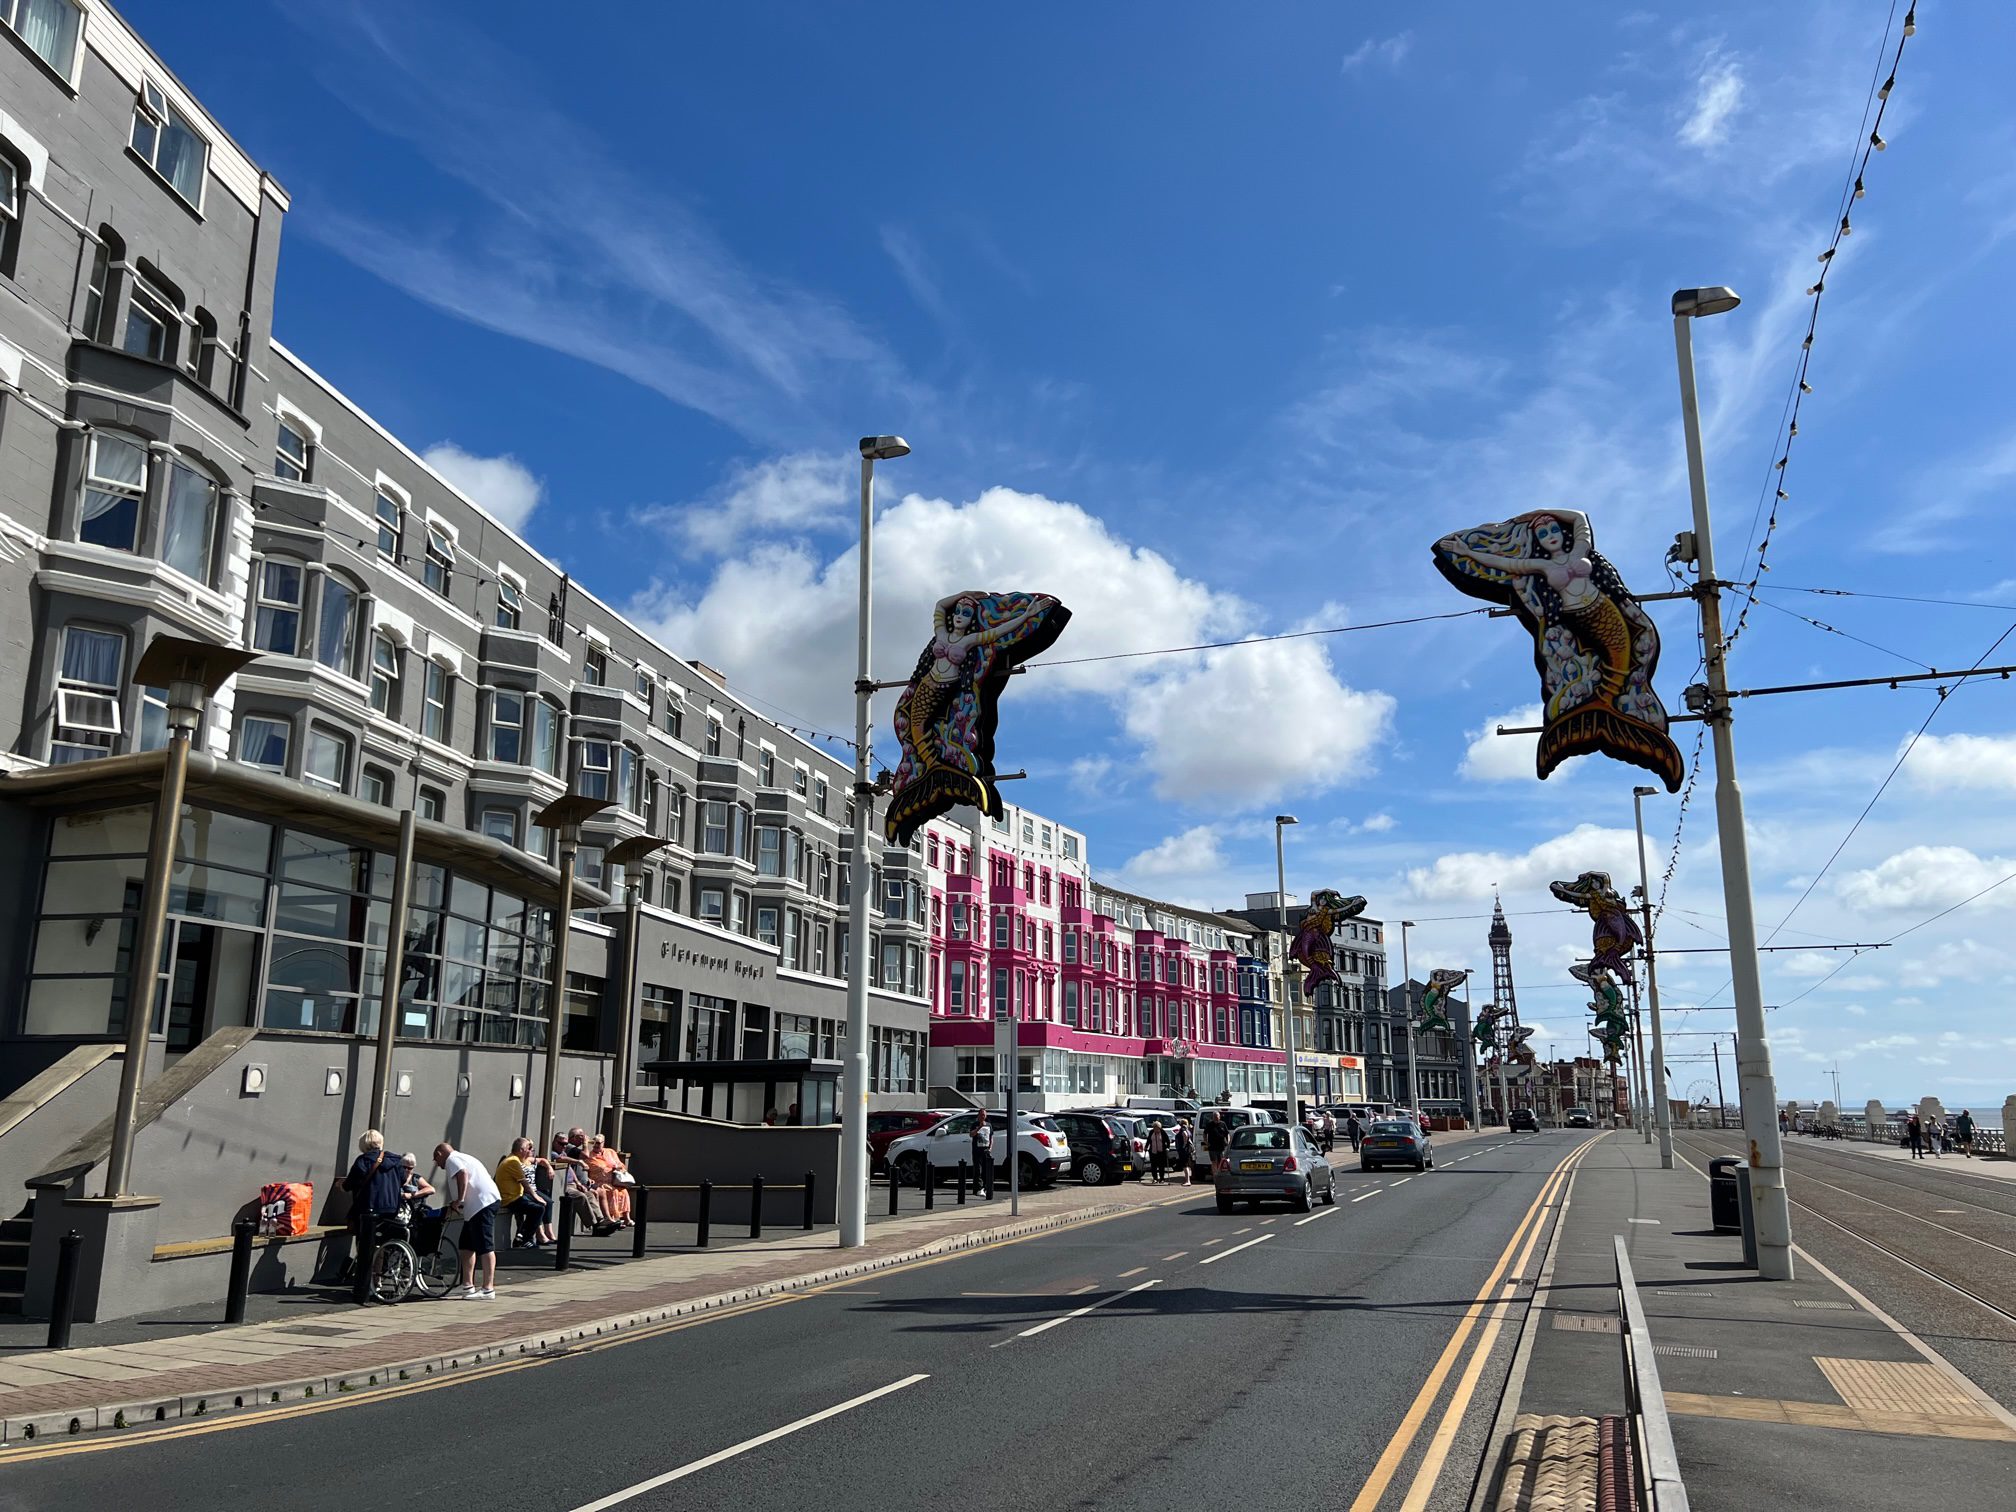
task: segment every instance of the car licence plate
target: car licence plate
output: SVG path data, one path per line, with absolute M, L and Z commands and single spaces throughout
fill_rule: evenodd
M 1373 1146 L 1377 1148 L 1399 1148 L 1401 1143 L 1398 1139 L 1382 1139 L 1372 1141 Z
M 1270 1171 L 1274 1168 L 1272 1162 L 1267 1160 L 1242 1160 L 1240 1164 L 1241 1171 L 1256 1172 Z

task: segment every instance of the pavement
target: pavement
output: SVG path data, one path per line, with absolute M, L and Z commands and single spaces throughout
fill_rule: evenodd
M 1598 1421 L 1623 1410 L 1623 1368 L 1613 1236 L 1624 1235 L 1649 1327 L 1683 1478 L 1695 1508 L 1886 1509 L 1932 1495 L 1948 1506 L 2008 1506 L 2008 1487 L 2016 1478 L 2016 1416 L 1861 1290 L 1802 1250 L 1796 1255 L 1797 1280 L 1765 1283 L 1743 1267 L 1738 1237 L 1713 1233 L 1704 1176 L 1684 1162 L 1660 1170 L 1656 1147 L 1625 1131 L 1600 1141 L 1578 1165 L 1521 1336 L 1488 1458 L 1528 1449 L 1534 1424 Z M 1485 1478 L 1477 1506 L 1522 1505 L 1494 1492 Z
M 756 1250 L 742 1257 L 744 1301 L 585 1334 L 571 1319 L 610 1313 L 639 1276 L 693 1257 L 669 1256 L 523 1286 L 493 1307 L 452 1302 L 354 1313 L 395 1345 L 402 1313 L 434 1313 L 461 1342 L 463 1365 L 393 1386 L 332 1393 L 141 1430 L 64 1433 L 0 1452 L 8 1511 L 114 1503 L 144 1483 L 150 1512 L 212 1507 L 256 1495 L 381 1504 L 469 1496 L 474 1482 L 515 1509 L 708 1508 L 741 1504 L 830 1512 L 835 1505 L 1104 1508 L 1153 1512 L 1227 1494 L 1252 1507 L 1455 1508 L 1467 1504 L 1513 1340 L 1497 1298 L 1537 1257 L 1562 1166 L 1591 1145 L 1580 1133 L 1487 1133 L 1439 1141 L 1435 1172 L 1337 1170 L 1338 1204 L 1300 1215 L 1276 1206 L 1218 1214 L 1209 1189 L 1129 1186 L 1082 1193 L 1120 1204 L 1117 1211 L 1025 1216 L 1054 1226 L 1029 1235 L 955 1209 L 877 1226 L 873 1270 L 808 1282 L 806 1271 L 842 1258 L 829 1248 L 798 1255 L 797 1280 L 761 1292 L 755 1277 L 788 1258 Z M 564 1307 L 577 1330 L 566 1348 L 521 1356 L 480 1337 Z M 926 1251 L 927 1234 L 970 1239 L 959 1251 Z

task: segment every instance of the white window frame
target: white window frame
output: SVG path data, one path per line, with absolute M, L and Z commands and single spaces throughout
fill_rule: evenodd
M 525 580 L 500 564 L 497 569 L 496 594 L 497 603 L 493 616 L 497 628 L 516 630 L 522 629 L 525 588 Z M 504 622 L 508 611 L 509 623 Z
M 526 727 L 530 721 L 528 705 L 536 699 L 535 695 L 519 689 L 499 688 L 492 690 L 489 727 L 486 749 L 488 760 L 513 765 L 530 765 L 529 733 Z M 497 734 L 500 729 L 516 730 L 518 738 L 518 756 L 514 759 L 498 755 Z M 518 719 L 510 720 L 501 717 L 500 710 L 504 700 L 516 700 Z
M 454 670 L 435 658 L 428 658 L 423 675 L 423 699 L 420 729 L 422 737 L 444 745 L 452 731 L 451 725 Z M 440 712 L 438 733 L 430 733 L 427 727 L 437 708 Z M 434 695 L 438 684 L 440 695 L 438 701 Z
M 27 43 L 27 38 L 18 29 L 21 5 L 26 0 L 0 0 L 0 20 L 21 39 L 23 45 L 75 89 L 79 82 L 88 17 L 83 6 L 76 0 L 64 0 L 75 19 L 70 39 L 70 57 L 60 66 L 56 60 L 44 57 Z
M 302 780 L 310 785 L 329 791 L 346 793 L 350 770 L 352 744 L 348 738 L 339 732 L 311 723 L 303 748 Z M 318 740 L 326 742 L 337 750 L 340 757 L 340 768 L 338 776 L 334 781 L 315 772 L 311 765 L 312 750 Z
M 584 796 L 613 800 L 616 783 L 616 743 L 608 740 L 582 738 L 579 742 L 579 760 L 577 764 L 577 791 Z M 589 785 L 590 773 L 599 774 L 601 789 L 599 793 L 591 791 Z M 603 758 L 599 763 L 591 759 L 594 751 L 599 745 Z
M 304 626 L 307 579 L 306 563 L 298 558 L 275 556 L 261 559 L 254 574 L 252 640 L 255 648 L 269 655 L 300 656 Z M 290 614 L 294 617 L 292 648 L 284 651 L 263 643 L 260 616 L 266 610 L 275 615 Z M 268 591 L 267 572 L 274 568 L 291 570 L 295 575 L 296 597 L 290 601 L 271 596 Z
M 166 89 L 152 78 L 143 75 L 142 87 L 136 97 L 133 125 L 129 132 L 128 144 L 162 182 L 200 214 L 204 205 L 212 145 L 208 136 L 168 98 Z M 196 194 L 193 199 L 158 166 L 161 143 L 171 126 L 178 127 L 201 147 L 201 157 L 196 176 Z M 136 139 L 143 118 L 153 131 L 152 147 L 143 150 Z
M 113 754 L 123 733 L 123 684 L 130 647 L 125 636 L 110 628 L 81 624 L 65 626 L 57 644 L 56 726 L 52 733 L 52 760 L 55 747 L 90 753 L 78 759 L 88 760 Z M 100 684 L 66 679 L 62 670 L 71 634 L 83 634 L 106 637 L 119 644 L 119 662 L 114 684 Z M 95 711 L 99 717 L 91 718 L 81 706 L 93 701 L 103 707 Z
M 276 423 L 275 463 L 274 475 L 284 481 L 308 482 L 312 478 L 315 444 L 308 436 L 297 430 L 290 417 L 282 414 Z M 285 439 L 290 436 L 299 442 L 299 457 L 287 447 Z
M 376 540 L 375 545 L 379 556 L 396 563 L 403 552 L 406 519 L 412 512 L 410 493 L 381 472 L 374 477 L 373 514 Z M 392 538 L 392 545 L 387 549 L 384 537 L 389 530 Z M 385 505 L 391 505 L 392 515 L 388 520 Z
M 294 722 L 282 715 L 259 712 L 244 715 L 238 722 L 237 738 L 238 760 L 257 769 L 287 774 L 292 759 Z M 250 760 L 245 751 L 245 742 L 253 722 L 280 730 L 283 735 L 283 753 L 280 763 L 276 766 Z
M 126 324 L 121 328 L 118 346 L 129 354 L 164 363 L 174 362 L 182 328 L 182 313 L 169 294 L 143 271 L 136 267 L 131 272 L 126 312 Z M 160 352 L 138 351 L 130 345 L 129 334 L 136 312 L 161 330 Z
M 368 703 L 374 711 L 388 718 L 397 718 L 396 704 L 401 678 L 398 644 L 391 635 L 381 629 L 371 631 L 367 654 L 366 677 L 368 688 Z M 386 649 L 389 665 L 381 670 L 378 655 L 381 647 Z M 380 705 L 379 692 L 381 684 L 385 691 L 384 703 Z
M 423 583 L 429 590 L 446 599 L 452 596 L 453 578 L 459 561 L 456 534 L 451 525 L 429 514 L 426 525 L 427 539 L 424 555 Z M 433 580 L 438 572 L 440 580 L 438 584 Z

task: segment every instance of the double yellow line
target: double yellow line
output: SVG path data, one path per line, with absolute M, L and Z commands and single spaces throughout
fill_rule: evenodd
M 1580 1160 L 1595 1146 L 1591 1139 L 1562 1160 L 1552 1171 L 1450 1338 L 1348 1512 L 1372 1512 L 1382 1503 L 1417 1439 L 1447 1379 L 1486 1310 L 1491 1316 L 1427 1445 L 1422 1461 L 1401 1505 L 1401 1512 L 1422 1512 L 1436 1484 L 1506 1316 L 1507 1309 L 1546 1224 L 1545 1216 Z

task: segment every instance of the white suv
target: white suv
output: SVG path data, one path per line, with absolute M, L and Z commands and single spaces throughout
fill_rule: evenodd
M 960 1162 L 972 1163 L 972 1133 L 977 1115 L 968 1111 L 945 1119 L 928 1129 L 893 1140 L 886 1150 L 886 1162 L 893 1179 L 907 1185 L 921 1185 L 926 1161 L 935 1169 L 940 1184 L 953 1177 Z M 1045 1115 L 1019 1115 L 1015 1149 L 1020 1166 L 1020 1183 L 1026 1190 L 1052 1184 L 1067 1169 L 1070 1159 L 1068 1141 L 1061 1128 Z M 1005 1163 L 1007 1136 L 1005 1117 L 1001 1112 L 989 1112 L 997 1187 L 1008 1179 Z

